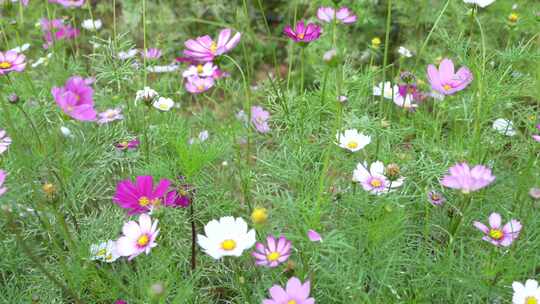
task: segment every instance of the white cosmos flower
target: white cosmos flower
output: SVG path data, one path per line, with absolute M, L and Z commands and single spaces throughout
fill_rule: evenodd
M 169 111 L 174 105 L 175 104 L 173 100 L 169 98 L 161 97 L 159 97 L 153 104 L 154 107 L 159 110 L 164 111 Z
M 150 101 L 154 99 L 159 96 L 158 92 L 149 87 L 144 87 L 143 90 L 140 90 L 136 92 L 136 94 L 135 103 L 137 103 L 139 101 Z
M 408 49 L 402 46 L 401 45 L 398 49 L 398 53 L 404 57 L 409 58 L 413 56 L 412 52 Z
M 39 66 L 43 64 L 47 65 L 48 63 L 48 61 L 52 56 L 54 54 L 50 53 L 46 55 L 48 56 L 38 58 L 35 62 L 31 64 L 31 67 L 34 68 Z
M 512 301 L 513 304 L 527 304 L 532 303 L 530 304 L 540 303 L 540 289 L 536 280 L 529 279 L 525 283 L 525 285 L 519 282 L 513 282 L 512 287 L 514 291 Z
M 99 19 L 94 20 L 90 19 L 89 19 L 82 21 L 81 26 L 85 29 L 91 31 L 98 31 L 102 26 L 102 21 Z
M 107 242 L 103 242 L 99 244 L 93 244 L 90 249 L 91 253 L 91 260 L 100 260 L 109 263 L 116 261 L 120 256 L 118 253 L 116 246 L 116 242 L 112 240 L 108 240 Z
M 475 4 L 483 8 L 495 2 L 495 0 L 462 0 L 465 2 L 463 3 Z
M 353 172 L 353 176 L 352 180 L 361 184 L 362 188 L 367 191 L 373 194 L 379 195 L 390 192 L 394 188 L 401 187 L 405 179 L 404 177 L 399 177 L 397 180 L 391 181 L 383 174 L 385 169 L 384 165 L 381 161 L 377 161 L 368 166 L 366 162 L 362 163 L 358 163 L 356 168 Z
M 244 219 L 240 218 L 235 218 L 231 216 L 227 216 L 219 219 L 211 221 L 203 227 L 206 235 L 197 235 L 197 242 L 203 249 L 205 253 L 215 259 L 220 259 L 225 256 L 241 256 L 244 251 L 252 247 L 256 241 L 256 237 L 255 230 L 252 229 L 248 231 L 248 226 Z
M 338 143 L 337 143 L 340 147 L 348 150 L 352 152 L 358 151 L 362 149 L 371 142 L 371 137 L 358 132 L 358 130 L 354 129 L 344 130 L 344 133 L 338 133 L 336 136 Z
M 61 125 L 60 130 L 64 137 L 68 138 L 72 138 L 74 137 L 70 129 L 64 126 L 62 126 Z
M 122 51 L 117 54 L 118 58 L 122 60 L 126 60 L 132 58 L 137 55 L 138 51 L 135 49 L 131 49 L 127 51 Z
M 400 90 L 399 89 L 397 85 L 392 86 L 391 82 L 386 82 L 384 83 L 384 87 L 383 89 L 383 84 L 382 82 L 377 85 L 378 86 L 373 87 L 373 95 L 376 96 L 381 96 L 383 93 L 383 97 L 387 99 L 393 99 L 394 94 L 398 94 L 396 93 Z
M 202 64 L 194 65 L 190 65 L 187 70 L 183 72 L 182 76 L 186 78 L 189 77 L 193 76 L 206 77 L 211 77 L 218 68 L 217 66 L 213 65 L 213 63 L 212 62 L 208 62 L 203 65 Z
M 179 69 L 179 65 L 175 64 L 172 64 L 168 65 L 164 65 L 148 66 L 147 69 L 149 72 L 156 73 L 160 73 L 173 72 L 178 70 Z
M 26 43 L 22 45 L 12 49 L 10 50 L 18 53 L 21 53 L 29 49 L 30 48 L 30 44 L 28 43 Z
M 516 134 L 512 121 L 506 119 L 500 118 L 494 121 L 492 126 L 494 130 L 503 135 L 508 136 L 515 136 Z

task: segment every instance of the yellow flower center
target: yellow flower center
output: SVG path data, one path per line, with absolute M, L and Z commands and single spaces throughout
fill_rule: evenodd
M 230 240 L 226 240 L 221 243 L 221 248 L 226 251 L 230 251 L 235 249 L 236 247 L 236 242 L 234 240 L 228 239 Z
M 108 254 L 105 258 L 106 261 L 111 261 L 112 259 L 112 254 Z
M 496 240 L 500 240 L 503 236 L 504 235 L 502 231 L 498 229 L 491 229 L 489 232 L 489 236 L 494 239 Z
M 298 303 L 294 300 L 291 300 L 286 303 L 288 304 L 296 304 Z
M 538 304 L 538 300 L 534 297 L 532 296 L 528 296 L 530 297 L 526 297 L 525 300 L 524 304 Z
M 141 247 L 146 246 L 149 242 L 150 241 L 149 237 L 145 234 L 140 237 L 139 237 L 137 241 L 137 245 Z
M 162 104 L 159 104 L 159 108 L 162 110 L 168 110 L 168 105 L 164 103 L 160 103 Z
M 197 85 L 197 90 L 199 91 L 203 91 L 204 90 L 204 86 L 203 85 L 199 85 L 198 87 Z
M 508 18 L 509 21 L 513 23 L 517 22 L 519 18 L 519 15 L 515 13 L 511 13 Z
M 150 204 L 150 201 L 148 197 L 144 196 L 140 197 L 138 201 L 140 206 L 143 206 L 144 207 Z
M 124 148 L 128 147 L 129 143 L 126 141 L 122 141 L 124 142 L 119 143 L 120 146 Z
M 304 39 L 305 35 L 304 33 L 299 33 L 298 36 L 299 39 Z
M 100 249 L 96 254 L 96 256 L 104 256 L 106 253 L 106 249 Z
M 210 48 L 211 53 L 214 54 L 216 53 L 217 49 L 217 44 L 214 42 L 212 42 Z
M 271 252 L 271 253 L 267 255 L 267 257 L 268 261 L 272 262 L 276 261 L 281 257 L 280 253 L 276 252 Z
M 354 149 L 358 147 L 359 146 L 357 142 L 355 141 L 350 141 L 347 145 L 348 148 L 350 149 Z
M 437 201 L 441 198 L 437 195 L 435 194 L 434 194 L 431 196 L 432 200 Z
M 452 87 L 450 85 L 446 84 L 442 87 L 447 91 L 448 91 L 452 89 Z
M 371 180 L 370 184 L 372 185 L 370 186 L 377 187 L 381 187 L 382 185 L 382 181 L 381 181 L 378 179 L 374 179 L 372 180 Z
M 267 210 L 264 208 L 255 208 L 251 215 L 251 217 L 252 221 L 256 224 L 260 224 L 265 223 L 268 217 Z
M 74 107 L 70 105 L 68 105 L 67 108 L 67 112 L 72 112 L 74 109 Z
M 12 67 L 12 64 L 10 62 L 4 61 L 5 62 L 0 62 L 0 69 L 8 69 Z
M 198 74 L 202 74 L 203 72 L 203 67 L 200 63 L 198 66 L 197 64 L 197 72 Z

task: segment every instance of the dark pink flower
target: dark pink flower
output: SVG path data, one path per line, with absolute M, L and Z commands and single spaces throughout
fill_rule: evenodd
M 520 222 L 512 218 L 506 225 L 502 226 L 502 222 L 500 214 L 496 213 L 492 213 L 489 217 L 489 227 L 482 223 L 474 220 L 473 225 L 485 234 L 485 235 L 482 239 L 491 243 L 496 246 L 501 246 L 506 247 L 510 246 L 515 239 L 517 239 L 522 228 L 522 226 Z
M 117 300 L 116 300 L 114 304 L 129 304 L 127 302 L 121 299 Z
M 315 242 L 322 242 L 322 238 L 318 232 L 312 229 L 310 229 L 307 234 L 308 237 L 310 241 Z
M 195 190 L 192 185 L 185 183 L 185 177 L 181 175 L 178 179 L 180 183 L 176 190 L 171 191 L 167 193 L 167 197 L 165 201 L 165 205 L 172 207 L 178 207 L 185 208 L 190 206 L 192 199 L 193 194 L 194 196 Z
M 85 80 L 79 76 L 73 76 L 68 79 L 64 87 L 53 87 L 51 92 L 56 102 L 65 113 L 76 120 L 85 121 L 92 121 L 96 119 L 97 114 L 94 108 L 93 93 L 93 89 L 85 83 Z
M 441 184 L 446 187 L 454 189 L 459 189 L 465 194 L 479 190 L 486 187 L 494 181 L 496 177 L 492 175 L 491 169 L 481 165 L 476 165 L 471 169 L 467 163 L 459 163 L 449 168 L 448 175 L 445 175 L 441 181 Z
M 310 283 L 311 282 L 307 281 L 303 284 L 297 277 L 291 277 L 288 281 L 285 289 L 278 285 L 271 287 L 269 291 L 271 299 L 267 299 L 263 300 L 263 304 L 315 304 L 315 299 L 310 297 L 309 298 L 310 290 Z
M 296 25 L 294 29 L 287 25 L 284 29 L 284 34 L 296 42 L 301 42 L 308 43 L 315 40 L 319 39 L 320 35 L 321 35 L 322 31 L 321 27 L 313 23 L 309 23 L 306 27 L 304 21 L 299 21 Z
M 47 42 L 42 46 L 46 49 L 50 47 L 55 40 L 70 39 L 77 37 L 80 33 L 79 29 L 74 28 L 67 24 L 64 24 L 62 19 L 56 19 L 50 20 L 43 18 L 45 19 L 41 19 L 41 27 L 44 34 L 44 40 Z
M 12 72 L 21 72 L 25 70 L 26 64 L 25 59 L 25 55 L 19 53 L 15 51 L 0 52 L 0 75 L 6 75 Z
M 232 29 L 227 28 L 220 31 L 217 41 L 214 41 L 209 35 L 202 36 L 195 39 L 190 39 L 185 42 L 186 50 L 182 53 L 193 62 L 206 62 L 213 61 L 216 57 L 226 53 L 233 49 L 239 42 L 241 38 L 241 33 L 236 33 L 231 39 Z
M 80 7 L 84 5 L 85 0 L 49 0 L 49 3 L 54 3 L 62 5 L 67 8 L 72 7 Z
M 256 261 L 255 264 L 259 266 L 265 266 L 270 268 L 277 267 L 278 265 L 287 261 L 291 253 L 292 246 L 290 241 L 282 235 L 277 239 L 271 235 L 267 237 L 267 244 L 259 243 L 255 244 L 255 251 L 251 252 Z
M 441 61 L 438 69 L 433 65 L 429 65 L 427 69 L 428 79 L 431 85 L 432 89 L 444 95 L 451 95 L 466 88 L 473 80 L 473 76 L 470 70 L 466 67 L 461 67 L 456 73 L 454 70 L 454 64 L 452 60 L 446 58 Z
M 135 140 L 119 142 L 115 144 L 116 148 L 117 148 L 120 150 L 133 150 L 137 149 L 140 144 L 139 140 L 137 139 L 133 139 Z
M 154 59 L 158 59 L 162 56 L 162 52 L 160 49 L 156 48 L 151 48 L 142 52 L 141 55 L 147 59 L 154 60 Z
M 5 187 L 3 187 L 4 181 L 5 183 L 5 179 L 7 175 L 7 174 L 4 170 L 0 170 L 0 196 L 2 196 L 7 190 L 7 188 Z
M 540 142 L 540 135 L 536 134 L 534 135 L 532 135 L 532 137 L 535 141 Z M 540 131 L 540 124 L 535 127 Z
M 357 17 L 349 8 L 345 7 L 340 8 L 336 11 L 333 7 L 320 7 L 317 12 L 317 16 L 319 20 L 330 23 L 334 21 L 334 18 L 339 23 L 349 24 L 357 22 Z
M 159 206 L 168 204 L 166 194 L 171 184 L 171 181 L 167 179 L 161 179 L 154 189 L 153 176 L 137 176 L 134 184 L 129 179 L 121 181 L 117 185 L 116 192 L 112 200 L 121 207 L 128 210 L 128 215 L 149 212 L 151 209 Z
M 433 190 L 428 192 L 427 196 L 430 203 L 435 206 L 439 206 L 443 205 L 446 200 L 443 195 L 436 191 Z

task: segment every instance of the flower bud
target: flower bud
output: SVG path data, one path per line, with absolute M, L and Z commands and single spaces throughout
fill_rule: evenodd
M 56 187 L 51 183 L 46 183 L 42 185 L 42 189 L 45 194 L 48 198 L 53 198 L 56 192 Z
M 8 101 L 13 104 L 14 104 L 18 103 L 20 99 L 19 98 L 17 94 L 15 93 L 13 93 L 8 96 Z
M 390 164 L 386 166 L 386 176 L 387 176 L 389 180 L 394 181 L 398 179 L 400 174 L 400 168 L 397 164 L 393 163 Z
M 255 208 L 252 213 L 251 216 L 252 222 L 255 224 L 265 224 L 268 218 L 268 214 L 267 209 L 263 208 Z
M 375 49 L 378 49 L 380 46 L 382 42 L 380 38 L 378 37 L 374 37 L 371 41 L 371 47 Z
M 152 295 L 157 297 L 163 295 L 165 290 L 163 283 L 159 282 L 158 282 L 151 285 L 150 291 Z

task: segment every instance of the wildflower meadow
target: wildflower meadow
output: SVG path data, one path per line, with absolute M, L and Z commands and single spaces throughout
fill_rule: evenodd
M 182 303 L 294 304 L 445 303 L 540 304 L 540 1 L 533 0 L 0 0 L 0 303 L 149 304 Z

